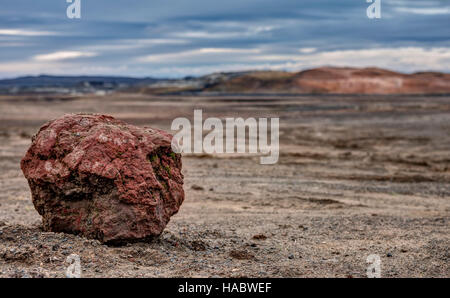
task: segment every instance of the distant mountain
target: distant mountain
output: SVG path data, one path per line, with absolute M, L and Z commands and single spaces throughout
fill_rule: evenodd
M 387 70 L 375 68 L 343 68 L 323 67 L 304 71 L 296 73 L 280 72 L 256 72 L 236 77 L 229 80 L 221 81 L 214 85 L 207 87 L 204 91 L 243 93 L 253 92 L 262 93 L 270 92 L 283 93 L 354 94 L 423 94 L 450 93 L 450 74 L 427 72 L 408 74 L 404 74 Z
M 299 72 L 263 71 L 224 73 L 217 73 L 197 78 L 193 78 L 168 82 L 161 81 L 150 86 L 142 86 L 138 88 L 133 88 L 134 91 L 153 94 L 161 94 L 186 92 L 231 93 L 243 93 L 312 94 L 450 94 L 450 74 L 434 72 L 422 72 L 411 74 L 405 74 L 377 68 L 348 68 L 322 67 Z
M 450 94 L 450 74 L 434 72 L 420 72 L 412 74 L 406 74 L 378 68 L 348 68 L 322 67 L 298 72 L 268 71 L 255 71 L 215 73 L 199 77 L 188 77 L 181 79 L 132 78 L 124 77 L 83 76 L 73 77 L 47 76 L 27 77 L 5 80 L 0 80 L 0 93 L 89 93 L 117 91 L 137 93 L 154 94 L 207 93 L 241 93 L 332 94 Z
M 108 90 L 113 91 L 118 89 L 127 88 L 131 86 L 149 85 L 159 81 L 159 79 L 149 78 L 112 77 L 106 76 L 54 76 L 42 75 L 40 76 L 29 76 L 12 79 L 8 79 L 0 80 L 0 93 L 21 93 L 26 92 L 37 93 L 69 93 L 78 92 L 85 93 L 94 92 L 99 90 L 108 91 Z

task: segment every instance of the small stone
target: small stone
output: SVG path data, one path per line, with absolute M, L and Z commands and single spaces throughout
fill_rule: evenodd
M 288 256 L 288 259 L 294 259 L 294 255 L 292 254 Z
M 201 186 L 195 184 L 191 186 L 191 189 L 201 191 L 205 189 Z
M 257 234 L 252 237 L 252 238 L 256 240 L 266 240 L 267 238 L 268 237 L 263 234 Z
M 392 257 L 393 255 L 391 253 L 387 253 L 387 257 Z
M 303 225 L 299 225 L 298 227 L 304 231 L 308 230 L 308 227 L 307 227 Z

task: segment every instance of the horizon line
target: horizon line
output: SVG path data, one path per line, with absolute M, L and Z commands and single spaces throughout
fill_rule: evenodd
M 60 74 L 42 73 L 34 75 L 32 74 L 27 74 L 11 77 L 0 77 L 0 81 L 18 79 L 22 78 L 55 77 L 78 78 L 83 77 L 99 77 L 118 78 L 135 79 L 140 80 L 147 79 L 176 80 L 190 78 L 199 78 L 205 76 L 216 74 L 248 73 L 263 72 L 276 72 L 295 73 L 299 73 L 312 70 L 328 68 L 337 69 L 376 69 L 408 75 L 423 73 L 431 73 L 450 74 L 450 72 L 439 71 L 435 70 L 417 70 L 409 72 L 394 70 L 389 68 L 385 68 L 374 66 L 355 67 L 349 66 L 319 66 L 317 67 L 307 68 L 296 71 L 265 69 L 252 69 L 246 70 L 224 71 L 219 71 L 207 73 L 199 75 L 188 75 L 173 77 L 161 77 L 149 75 L 145 76 L 137 76 L 98 74 Z

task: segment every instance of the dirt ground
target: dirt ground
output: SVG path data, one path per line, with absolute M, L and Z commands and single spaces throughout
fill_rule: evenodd
M 191 97 L 171 96 L 159 97 L 134 94 L 117 94 L 104 96 L 62 97 L 54 96 L 0 96 L 0 277 L 64 277 L 67 269 L 66 257 L 72 253 L 81 256 L 82 277 L 366 277 L 367 255 L 378 254 L 381 258 L 381 277 L 450 277 L 449 258 L 450 228 L 450 96 L 215 96 Z M 44 122 L 70 112 L 106 113 L 136 125 L 147 125 L 169 130 L 173 119 L 180 116 L 192 118 L 194 108 L 202 108 L 205 117 L 280 117 L 280 159 L 276 165 L 260 165 L 258 156 L 204 155 L 183 157 L 186 199 L 177 215 L 172 218 L 165 231 L 158 239 L 117 247 L 111 247 L 73 235 L 44 232 L 40 229 L 41 220 L 32 203 L 29 188 L 18 164 L 30 143 L 30 138 Z

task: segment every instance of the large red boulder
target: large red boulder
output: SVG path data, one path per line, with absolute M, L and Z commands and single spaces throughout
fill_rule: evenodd
M 35 208 L 43 217 L 43 228 L 48 231 L 74 233 L 97 239 L 103 242 L 123 242 L 142 239 L 161 234 L 171 216 L 177 212 L 184 199 L 183 181 L 181 156 L 173 152 L 171 148 L 172 136 L 164 131 L 150 128 L 140 128 L 104 115 L 70 114 L 46 123 L 32 139 L 32 144 L 21 163 L 22 170 L 29 183 Z

